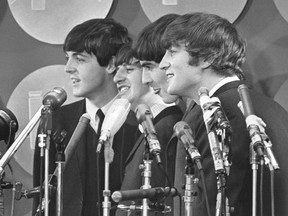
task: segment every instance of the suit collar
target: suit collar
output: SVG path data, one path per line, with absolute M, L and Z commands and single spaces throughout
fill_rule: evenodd
M 219 90 L 218 88 L 212 96 L 215 96 L 220 94 L 228 90 L 229 89 L 234 88 L 238 88 L 239 85 L 244 84 L 246 83 L 243 81 L 242 81 L 238 80 L 240 81 L 235 81 L 227 83 L 219 88 Z

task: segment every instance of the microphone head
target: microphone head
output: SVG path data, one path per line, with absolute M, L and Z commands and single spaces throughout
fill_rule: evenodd
M 242 85 L 239 85 L 237 89 L 238 91 L 239 94 L 242 90 L 246 90 L 249 91 L 248 87 L 244 84 L 240 84 Z
M 120 191 L 116 191 L 114 192 L 113 192 L 111 197 L 113 201 L 117 203 L 121 201 L 122 199 L 122 195 Z
M 192 134 L 192 131 L 190 127 L 187 123 L 188 122 L 182 121 L 180 121 L 175 124 L 173 130 L 174 128 L 174 132 L 175 134 L 178 138 L 182 138 L 181 137 L 186 129 L 187 130 Z
M 64 89 L 63 89 L 59 87 L 55 87 L 52 91 L 50 91 L 44 95 L 42 102 L 43 105 L 46 106 L 50 106 L 52 110 L 53 111 L 57 110 L 66 100 L 67 98 L 67 94 Z
M 12 144 L 14 140 L 15 134 L 18 130 L 19 127 L 18 122 L 16 117 L 10 110 L 6 108 L 2 108 L 0 111 L 0 140 L 4 140 L 9 148 L 11 144 Z
M 150 107 L 145 104 L 141 104 L 137 106 L 135 111 L 136 113 L 136 117 L 139 124 L 140 124 L 144 121 L 146 120 L 146 115 L 150 115 L 152 120 L 152 117 L 153 119 L 152 114 L 150 108 Z
M 209 90 L 205 87 L 200 87 L 198 91 L 198 95 L 201 96 L 199 97 L 207 95 L 208 97 L 209 93 Z

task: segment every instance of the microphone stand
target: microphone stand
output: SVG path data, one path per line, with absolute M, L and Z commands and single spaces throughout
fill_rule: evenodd
M 139 168 L 143 170 L 142 174 L 143 178 L 143 184 L 141 187 L 141 189 L 147 189 L 151 188 L 151 174 L 152 161 L 150 158 L 149 147 L 148 142 L 146 142 L 145 147 L 144 158 L 143 162 L 144 164 Z M 147 197 L 142 200 L 142 216 L 148 216 L 148 211 L 150 210 Z
M 110 163 L 114 162 L 113 161 L 114 156 L 114 152 L 111 146 L 111 139 L 109 138 L 105 143 L 104 155 L 105 161 L 105 180 L 103 194 L 104 200 L 102 204 L 103 208 L 103 216 L 109 216 L 110 214 L 111 203 L 109 199 L 111 193 L 109 189 L 109 173 Z
M 47 216 L 49 215 L 49 156 L 50 142 L 52 127 L 52 111 L 51 106 L 48 105 L 43 107 L 41 113 L 41 118 L 42 122 L 40 123 L 41 125 L 39 126 L 40 130 L 39 129 L 40 133 L 38 135 L 39 139 L 39 143 L 38 144 L 40 149 L 40 153 L 41 161 L 43 161 L 43 156 L 45 160 L 45 165 L 44 172 L 45 170 L 44 177 L 44 200 L 45 208 L 44 215 Z M 42 200 L 42 190 L 40 190 L 40 204 Z M 40 179 L 40 188 L 42 188 L 42 182 Z M 42 166 L 40 166 L 40 169 L 42 169 Z M 40 214 L 41 216 L 41 211 Z
M 194 178 L 195 171 L 194 169 L 193 162 L 190 156 L 187 155 L 186 158 L 185 177 L 185 190 L 183 198 L 185 205 L 185 216 L 192 216 L 193 214 L 193 203 L 197 194 L 196 190 L 195 192 L 194 190 L 195 184 L 198 183 L 199 179 L 198 178 Z
M 65 159 L 65 154 L 64 152 L 65 148 L 65 144 L 64 146 L 62 142 L 56 144 L 57 155 L 56 156 L 56 161 L 55 161 L 57 165 L 57 187 L 56 206 L 56 215 L 58 216 L 62 216 L 63 214 L 63 175 Z
M 252 177 L 253 175 L 252 182 L 252 216 L 256 216 L 257 208 L 257 173 L 259 161 L 259 157 L 257 157 L 257 155 L 253 148 L 253 144 L 251 141 L 250 148 L 250 161 L 252 172 Z

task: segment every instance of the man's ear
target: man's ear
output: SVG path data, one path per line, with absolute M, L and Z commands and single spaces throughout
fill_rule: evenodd
M 106 69 L 108 73 L 109 74 L 110 74 L 114 73 L 116 69 L 115 62 L 115 56 L 112 56 L 112 57 L 109 62 L 109 63 L 106 68 Z
M 200 67 L 201 65 L 202 69 L 206 69 L 210 67 L 211 64 L 212 63 L 206 60 L 201 60 L 200 63 Z

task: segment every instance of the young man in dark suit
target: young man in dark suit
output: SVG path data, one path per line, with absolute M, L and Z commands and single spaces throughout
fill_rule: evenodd
M 199 104 L 199 89 L 204 86 L 208 89 L 210 97 L 218 97 L 225 112 L 232 128 L 232 133 L 230 149 L 231 161 L 230 173 L 227 177 L 227 183 L 225 187 L 228 200 L 227 210 L 232 216 L 252 215 L 252 171 L 249 162 L 249 148 L 251 140 L 246 128 L 245 117 L 237 106 L 240 99 L 238 91 L 238 86 L 244 83 L 244 76 L 241 66 L 245 59 L 245 51 L 246 45 L 234 26 L 225 19 L 216 15 L 201 13 L 193 13 L 180 16 L 168 25 L 163 37 L 163 41 L 166 48 L 166 52 L 159 66 L 165 71 L 168 79 L 168 93 L 190 98 Z M 217 193 L 217 182 L 214 164 L 201 108 L 198 104 L 192 104 L 187 110 L 184 118 L 192 129 L 196 145 L 201 155 L 209 203 L 210 215 L 215 215 L 216 207 L 218 211 L 220 206 L 216 206 Z M 283 168 L 285 157 L 282 152 L 287 152 L 287 147 L 285 143 L 288 137 L 288 116 L 286 111 L 274 101 L 251 91 L 251 96 L 256 113 L 266 124 L 266 132 L 270 136 L 276 156 Z M 275 189 L 280 199 L 275 201 L 276 207 L 276 214 L 287 215 L 287 207 L 284 203 L 287 199 L 287 186 L 284 185 L 288 174 L 283 169 L 279 176 L 275 175 L 275 181 L 280 184 L 275 184 Z M 193 215 L 202 216 L 208 216 L 201 177 L 197 171 L 195 176 L 200 179 L 198 185 L 198 192 L 193 203 Z M 184 170 L 186 153 L 182 145 L 182 151 L 177 151 L 176 164 L 175 185 L 180 192 L 185 192 L 181 187 L 185 183 Z M 264 203 L 264 214 L 271 215 L 271 211 L 266 210 L 272 205 Z M 174 210 L 174 215 L 179 215 L 179 206 Z M 268 192 L 269 184 L 264 189 Z M 186 211 L 182 208 L 183 216 Z M 263 196 L 267 199 L 271 197 Z
M 168 186 L 167 176 L 163 173 L 166 172 L 167 164 L 175 160 L 175 151 L 174 146 L 168 144 L 170 138 L 173 132 L 173 125 L 180 120 L 182 116 L 181 110 L 174 104 L 165 104 L 162 99 L 150 85 L 142 80 L 143 69 L 137 56 L 134 49 L 128 46 L 123 46 L 116 56 L 117 73 L 114 78 L 114 80 L 117 85 L 120 94 L 122 98 L 127 98 L 131 103 L 131 109 L 137 112 L 137 108 L 140 104 L 144 104 L 150 107 L 153 118 L 153 122 L 161 148 L 160 158 L 162 162 L 160 165 L 154 157 L 151 167 L 151 177 L 149 178 L 151 187 L 163 187 Z M 144 163 L 147 158 L 145 153 L 147 150 L 145 137 L 143 133 L 135 144 L 126 161 L 125 166 L 125 175 L 121 186 L 121 190 L 129 190 L 140 189 L 142 186 L 147 187 L 147 185 L 144 186 L 144 178 L 142 172 L 144 171 L 139 169 L 139 165 Z M 141 199 L 131 200 L 123 203 L 129 206 L 135 201 L 135 205 L 141 205 Z M 142 215 L 141 211 L 131 211 L 129 215 Z M 127 212 L 118 210 L 116 215 L 127 215 Z M 168 175 L 170 178 L 173 171 L 170 169 Z M 155 214 L 151 208 L 149 215 Z M 153 159 L 152 155 L 149 159 Z M 160 214 L 158 210 L 157 215 Z
M 96 164 L 96 148 L 100 134 L 98 131 L 100 119 L 96 114 L 100 108 L 104 116 L 118 94 L 117 88 L 113 80 L 116 69 L 114 62 L 117 51 L 125 44 L 131 42 L 126 28 L 112 19 L 108 18 L 106 19 L 92 19 L 75 26 L 66 37 L 63 48 L 67 59 L 65 70 L 69 76 L 72 82 L 73 92 L 74 96 L 85 98 L 77 102 L 62 107 L 53 114 L 53 132 L 58 129 L 67 131 L 67 136 L 63 143 L 67 145 L 78 123 L 79 119 L 83 113 L 88 113 L 91 118 L 91 121 L 72 155 L 69 162 L 64 171 L 63 204 L 63 215 L 66 216 L 89 216 L 102 215 L 102 207 L 104 183 L 104 156 L 100 153 L 99 164 L 98 168 Z M 134 121 L 129 122 L 129 117 L 112 139 L 113 141 L 112 147 L 115 153 L 113 162 L 110 165 L 110 169 L 109 188 L 111 192 L 120 189 L 123 176 L 124 162 L 136 139 L 134 135 L 137 129 L 137 124 L 134 117 Z M 38 187 L 40 178 L 39 149 L 36 145 L 34 160 L 34 185 Z M 50 173 L 53 173 L 55 169 L 55 145 L 52 141 L 50 149 Z M 51 207 L 49 211 L 51 215 L 55 215 L 55 205 L 51 205 Z M 38 204 L 38 199 L 34 204 L 34 211 Z M 53 196 L 50 203 L 54 204 L 55 200 Z M 99 179 L 97 176 L 97 169 L 99 172 Z M 111 211 L 111 215 L 114 215 L 114 211 Z

